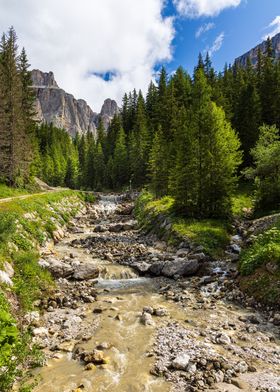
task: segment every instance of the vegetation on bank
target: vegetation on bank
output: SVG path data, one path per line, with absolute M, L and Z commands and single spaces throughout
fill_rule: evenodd
M 143 191 L 137 201 L 136 208 L 136 215 L 140 225 L 147 231 L 153 231 L 166 240 L 171 244 L 183 242 L 189 242 L 196 246 L 203 246 L 205 253 L 214 258 L 222 256 L 226 247 L 229 242 L 229 235 L 230 227 L 227 221 L 216 219 L 206 219 L 196 220 L 198 219 L 185 218 L 177 214 L 174 208 L 174 199 L 171 197 L 164 197 L 160 199 L 155 199 L 155 197 L 151 192 Z M 167 220 L 167 225 L 163 227 L 165 220 Z
M 241 287 L 247 292 L 261 302 L 276 306 L 280 305 L 280 223 L 280 219 L 278 222 L 268 229 L 254 237 L 252 244 L 243 250 L 240 258 L 239 269 L 242 276 L 241 281 Z
M 17 199 L 0 204 L 0 270 L 5 271 L 8 263 L 13 267 L 14 275 L 11 279 L 13 284 L 5 283 L 0 284 L 0 391 L 8 391 L 17 377 L 22 375 L 22 371 L 27 365 L 38 364 L 41 360 L 39 353 L 32 345 L 28 331 L 22 330 L 21 319 L 24 314 L 34 308 L 34 301 L 55 286 L 50 274 L 38 265 L 39 255 L 39 249 L 47 240 L 52 238 L 54 232 L 59 228 L 65 225 L 76 213 L 81 206 L 84 195 L 70 190 L 69 191 L 53 192 L 42 195 L 35 195 L 23 200 Z
M 2 199 L 16 196 L 20 196 L 25 195 L 30 193 L 30 190 L 25 188 L 12 188 L 5 184 L 0 182 L 0 199 Z

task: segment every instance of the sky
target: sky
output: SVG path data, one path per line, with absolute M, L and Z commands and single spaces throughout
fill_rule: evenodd
M 156 80 L 160 68 L 164 65 L 171 75 L 180 64 L 192 74 L 199 52 L 204 55 L 209 52 L 216 70 L 221 71 L 226 63 L 232 63 L 234 59 L 258 44 L 266 37 L 280 32 L 280 0 L 79 0 L 0 0 L 0 32 L 5 32 L 13 25 L 19 38 L 19 47 L 25 46 L 32 68 L 39 69 L 45 72 L 53 71 L 59 86 L 76 97 L 85 99 L 94 111 L 99 111 L 104 100 L 109 97 L 116 100 L 120 105 L 123 94 L 135 88 L 146 92 L 150 80 Z

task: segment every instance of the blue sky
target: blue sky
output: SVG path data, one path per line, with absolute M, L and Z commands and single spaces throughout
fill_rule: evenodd
M 267 28 L 272 21 L 280 14 L 280 0 L 242 0 L 239 6 L 222 10 L 218 16 L 208 17 L 202 16 L 194 19 L 184 16 L 179 16 L 172 1 L 168 1 L 167 5 L 163 11 L 164 15 L 176 15 L 176 19 L 174 23 L 176 33 L 172 44 L 173 48 L 173 57 L 172 61 L 164 63 L 168 71 L 171 72 L 181 64 L 191 73 L 197 61 L 198 52 L 205 52 L 206 49 L 211 47 L 216 38 L 223 33 L 223 41 L 220 49 L 216 52 L 212 54 L 212 61 L 215 69 L 222 70 L 224 66 L 225 62 L 232 63 L 236 57 L 244 53 L 261 42 L 263 37 L 267 34 L 271 32 L 274 28 Z M 212 28 L 203 34 L 198 38 L 194 37 L 200 26 L 214 24 Z
M 230 63 L 237 57 L 261 42 L 262 37 L 272 31 L 280 31 L 280 0 L 81 0 L 49 0 L 45 1 L 31 0 L 0 0 L 0 34 L 13 25 L 19 38 L 19 47 L 25 46 L 31 67 L 45 72 L 52 71 L 59 86 L 76 97 L 85 99 L 94 111 L 99 111 L 105 99 L 109 97 L 121 104 L 124 93 L 136 89 L 141 89 L 145 95 L 150 81 L 156 78 L 158 68 L 163 64 L 171 74 L 180 64 L 192 74 L 199 53 L 208 49 L 212 51 L 213 64 L 217 70 L 222 70 L 225 62 Z M 274 25 L 267 28 L 274 21 Z

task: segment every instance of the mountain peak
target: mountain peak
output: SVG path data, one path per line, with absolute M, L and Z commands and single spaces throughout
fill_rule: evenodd
M 258 54 L 259 48 L 263 54 L 266 50 L 266 41 L 265 39 L 262 43 L 256 46 L 255 47 L 244 54 L 236 58 L 235 62 L 239 65 L 243 67 L 245 67 L 247 62 L 247 59 L 250 58 L 253 66 L 256 66 L 258 57 Z M 277 34 L 271 38 L 272 45 L 275 55 L 275 59 L 280 59 L 280 33 Z
M 59 87 L 55 79 L 53 72 L 43 72 L 40 70 L 34 69 L 31 74 L 34 88 L 36 92 L 36 104 L 37 120 L 40 122 L 53 123 L 54 126 L 65 129 L 73 136 L 77 133 L 85 133 L 89 131 L 96 135 L 96 129 L 100 121 L 103 121 L 105 129 L 107 129 L 112 119 L 116 113 L 120 113 L 116 101 L 109 98 L 105 100 L 100 114 L 95 113 L 90 107 L 85 100 L 76 98 Z
M 53 72 L 43 72 L 37 69 L 34 69 L 31 74 L 33 85 L 35 87 L 47 87 L 52 88 L 50 87 L 59 88 L 59 87 L 55 80 Z

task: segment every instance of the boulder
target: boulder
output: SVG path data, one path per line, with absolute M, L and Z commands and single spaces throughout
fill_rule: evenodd
M 48 266 L 49 267 L 47 267 L 55 278 L 66 278 L 72 275 L 74 271 L 73 267 L 70 265 L 60 260 L 54 258 L 50 258 L 47 260 Z
M 193 275 L 198 271 L 199 267 L 199 263 L 197 259 L 190 260 L 182 259 L 184 260 L 171 261 L 167 261 L 164 266 L 161 272 L 161 274 L 167 277 L 182 276 L 189 276 Z
M 164 267 L 165 263 L 164 261 L 157 261 L 155 262 L 149 267 L 148 272 L 152 274 L 152 275 L 156 275 L 157 276 L 161 275 L 161 273 Z
M 77 280 L 85 280 L 97 278 L 99 275 L 100 271 L 97 265 L 92 263 L 86 263 L 79 266 L 78 266 L 76 270 L 74 271 L 73 278 Z

